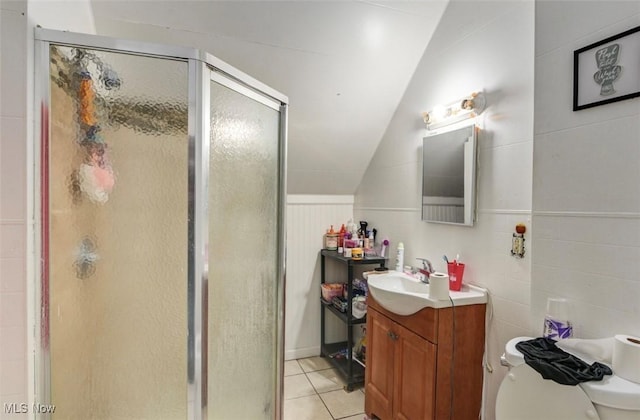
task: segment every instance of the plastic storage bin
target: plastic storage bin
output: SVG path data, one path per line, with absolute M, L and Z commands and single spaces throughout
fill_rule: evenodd
M 328 302 L 332 302 L 334 297 L 340 297 L 343 295 L 344 285 L 343 283 L 322 283 L 321 286 L 322 299 Z

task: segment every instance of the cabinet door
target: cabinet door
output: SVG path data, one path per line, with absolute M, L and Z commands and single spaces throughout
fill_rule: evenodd
M 394 419 L 407 420 L 425 420 L 434 419 L 435 401 L 436 346 L 400 325 L 395 324 L 394 328 L 397 332 L 397 338 L 395 342 L 394 385 L 393 405 Z
M 382 420 L 390 420 L 392 416 L 392 405 L 394 378 L 394 355 L 397 333 L 393 331 L 397 325 L 391 320 L 375 311 L 370 309 L 367 314 L 367 366 L 365 370 L 365 410 L 368 416 L 374 415 Z

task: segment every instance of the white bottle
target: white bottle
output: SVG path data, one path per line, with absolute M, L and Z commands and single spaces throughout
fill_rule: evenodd
M 396 263 L 395 270 L 399 272 L 403 272 L 404 260 L 404 246 L 402 242 L 399 242 L 397 249 L 397 251 L 395 263 Z

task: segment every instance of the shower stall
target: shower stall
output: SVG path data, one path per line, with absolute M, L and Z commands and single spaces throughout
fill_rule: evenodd
M 36 261 L 35 309 L 37 326 L 34 367 L 34 402 L 55 405 L 55 411 L 38 417 L 65 419 L 280 419 L 282 407 L 284 275 L 284 216 L 287 109 L 288 98 L 209 54 L 196 50 L 42 29 L 36 29 L 36 99 L 39 140 L 34 152 L 35 225 L 33 242 Z

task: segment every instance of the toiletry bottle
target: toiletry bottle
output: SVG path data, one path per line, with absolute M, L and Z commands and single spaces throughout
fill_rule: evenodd
M 354 223 L 352 219 L 349 219 L 349 220 L 346 227 L 348 232 L 352 234 L 352 239 L 354 235 L 357 234 L 357 227 L 355 223 Z
M 358 232 L 359 236 L 363 238 L 367 237 L 367 230 L 368 222 L 366 221 L 360 221 L 360 229 Z
M 403 272 L 404 260 L 404 246 L 402 242 L 399 242 L 398 245 L 397 249 L 395 270 L 399 272 Z
M 370 231 L 368 241 L 368 246 L 365 248 L 369 249 L 373 249 L 375 246 L 374 232 L 372 231 Z
M 344 224 L 342 224 L 342 225 L 339 232 L 338 243 L 338 252 L 339 254 L 343 254 L 344 250 L 344 240 L 347 232 Z

